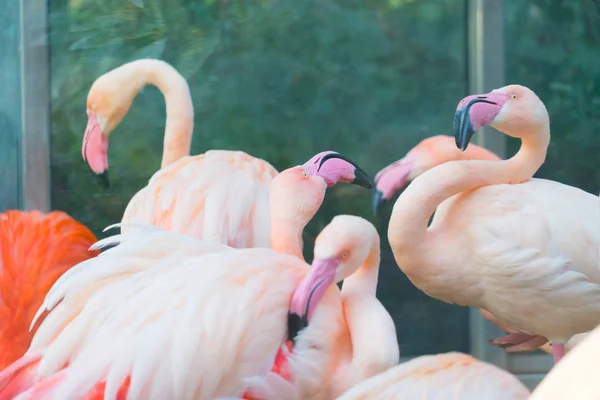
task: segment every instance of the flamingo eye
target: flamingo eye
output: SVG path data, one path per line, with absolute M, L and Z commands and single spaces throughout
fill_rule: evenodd
M 308 173 L 307 172 L 303 170 L 302 173 L 303 177 L 306 178 L 308 177 Z
M 343 260 L 344 259 L 347 259 L 349 255 L 348 252 L 344 251 L 346 252 L 343 252 L 341 256 Z
M 516 100 L 517 98 L 518 97 L 514 94 L 511 94 L 510 97 L 512 100 Z

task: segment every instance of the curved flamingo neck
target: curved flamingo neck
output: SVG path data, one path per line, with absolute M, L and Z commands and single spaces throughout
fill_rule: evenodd
M 352 357 L 349 370 L 354 379 L 361 380 L 383 371 L 397 364 L 399 360 L 399 351 L 395 326 L 391 315 L 376 297 L 376 293 L 380 261 L 380 237 L 376 235 L 371 245 L 371 249 L 368 256 L 359 269 L 350 276 L 344 279 L 341 291 L 345 318 L 352 350 Z
M 194 117 L 194 111 L 188 83 L 175 68 L 162 60 L 145 59 L 133 62 L 138 80 L 139 89 L 148 84 L 156 86 L 164 96 L 166 105 L 166 120 L 161 168 L 165 167 L 185 156 L 189 156 L 193 131 Z
M 380 261 L 380 238 L 376 234 L 371 244 L 371 248 L 368 256 L 363 263 L 360 268 L 351 275 L 343 280 L 341 292 L 342 294 L 342 298 L 357 294 L 358 295 L 376 297 L 376 293 Z
M 293 218 L 277 217 L 271 215 L 271 249 L 279 253 L 292 255 L 304 261 L 303 252 L 303 247 L 302 234 L 306 224 Z
M 540 132 L 523 135 L 521 148 L 511 159 L 496 161 L 468 160 L 452 161 L 438 166 L 426 172 L 411 183 L 395 203 L 388 228 L 388 237 L 397 263 L 405 272 L 412 267 L 419 268 L 424 257 L 431 258 L 437 247 L 431 243 L 434 233 L 427 230 L 429 219 L 441 203 L 454 195 L 488 185 L 521 183 L 530 179 L 544 162 L 550 138 L 549 126 L 545 126 Z

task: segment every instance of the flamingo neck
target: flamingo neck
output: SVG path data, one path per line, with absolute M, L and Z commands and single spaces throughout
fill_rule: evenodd
M 348 277 L 344 279 L 341 292 L 342 298 L 357 295 L 368 297 L 376 297 L 376 293 L 380 261 L 380 239 L 377 234 L 374 239 L 368 256 L 358 270 Z
M 521 183 L 530 179 L 544 162 L 550 138 L 549 123 L 539 132 L 524 135 L 520 149 L 513 157 L 507 160 L 492 161 L 482 160 L 466 160 L 452 161 L 435 167 L 421 175 L 409 185 L 394 205 L 388 229 L 388 237 L 396 261 L 405 273 L 412 272 L 425 264 L 424 259 L 432 260 L 437 248 L 432 241 L 435 233 L 428 231 L 428 221 L 440 204 L 454 195 L 488 185 Z
M 292 255 L 304 261 L 303 252 L 303 247 L 302 234 L 306 224 L 295 219 L 285 218 L 278 218 L 271 216 L 271 249 L 279 253 Z
M 381 372 L 397 364 L 399 360 L 399 350 L 395 326 L 391 316 L 385 308 L 376 297 L 376 293 L 380 260 L 380 239 L 377 235 L 372 244 L 368 257 L 357 271 L 343 281 L 341 296 L 343 303 L 345 319 L 348 327 L 352 351 L 352 359 L 350 367 L 354 379 L 359 381 Z
M 165 167 L 185 156 L 189 156 L 190 152 L 194 121 L 194 110 L 189 88 L 186 80 L 169 64 L 159 60 L 147 59 L 136 62 L 135 73 L 138 77 L 137 82 L 140 88 L 148 84 L 156 86 L 164 96 L 166 105 L 166 120 L 161 168 Z

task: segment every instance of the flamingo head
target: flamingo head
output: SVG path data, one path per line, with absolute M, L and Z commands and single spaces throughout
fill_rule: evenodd
M 472 145 L 464 152 L 457 149 L 454 138 L 446 135 L 437 135 L 424 139 L 401 159 L 389 165 L 378 172 L 375 177 L 375 186 L 372 196 L 372 209 L 375 216 L 386 205 L 390 202 L 394 195 L 423 173 L 436 166 L 449 161 L 462 159 L 495 160 L 500 159 L 496 154 L 480 146 Z
M 368 188 L 372 187 L 368 177 L 364 171 L 355 163 L 337 152 L 327 151 L 318 154 L 302 165 L 296 166 L 283 171 L 275 177 L 271 183 L 269 192 L 272 218 L 277 219 L 283 223 L 296 223 L 303 228 L 315 215 L 322 203 L 325 195 L 326 189 L 340 182 L 349 183 Z
M 379 236 L 374 226 L 366 220 L 360 217 L 348 215 L 338 215 L 321 232 L 316 238 L 314 250 L 314 258 L 310 269 L 293 294 L 289 309 L 288 320 L 289 339 L 294 340 L 299 331 L 307 326 L 317 305 L 331 285 L 339 282 L 353 274 L 362 266 L 369 257 L 379 257 Z M 376 259 L 377 265 L 380 259 Z
M 127 113 L 135 96 L 142 85 L 141 81 L 136 78 L 131 67 L 127 64 L 121 67 L 112 70 L 99 77 L 92 86 L 88 95 L 86 109 L 88 119 L 82 145 L 82 157 L 92 171 L 97 177 L 100 184 L 105 188 L 109 188 L 108 167 L 108 151 L 109 135 L 119 124 Z
M 543 103 L 533 91 L 526 87 L 518 85 L 510 85 L 494 90 L 486 94 L 473 95 L 466 97 L 459 102 L 454 118 L 453 128 L 457 147 L 465 152 L 475 131 L 481 127 L 489 125 L 512 137 L 523 138 L 531 132 L 538 132 L 542 126 L 549 126 L 549 119 L 547 111 Z
M 367 175 L 357 164 L 338 153 L 333 151 L 324 151 L 314 156 L 301 167 L 308 175 L 321 177 L 326 183 L 329 188 L 339 182 L 355 184 L 367 188 L 372 188 L 371 183 Z

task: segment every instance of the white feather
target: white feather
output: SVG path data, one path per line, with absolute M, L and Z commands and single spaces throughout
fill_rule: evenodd
M 238 151 L 212 150 L 197 156 L 184 157 L 155 173 L 146 187 L 142 189 L 132 198 L 125 211 L 123 218 L 123 222 L 134 221 L 147 223 L 216 243 L 226 244 L 236 248 L 257 247 L 266 247 L 270 246 L 269 205 L 268 191 L 271 180 L 277 175 L 277 171 L 268 163 Z M 122 226 L 122 232 L 130 231 L 128 226 Z
M 121 245 L 75 267 L 72 273 L 56 282 L 41 308 L 52 310 L 35 335 L 31 351 L 41 350 L 44 354 L 37 370 L 41 377 L 53 376 L 68 361 L 64 380 L 55 386 L 54 399 L 78 397 L 89 391 L 97 382 L 106 380 L 105 397 L 113 399 L 127 375 L 131 376 L 128 398 L 145 398 L 212 399 L 216 397 L 241 395 L 246 387 L 245 377 L 256 383 L 259 375 L 266 375 L 279 345 L 284 339 L 288 305 L 292 292 L 308 266 L 294 257 L 278 254 L 266 249 L 235 250 L 224 246 L 211 244 L 167 231 L 125 232 Z M 272 385 L 287 388 L 290 384 L 271 377 L 261 381 L 264 391 Z

